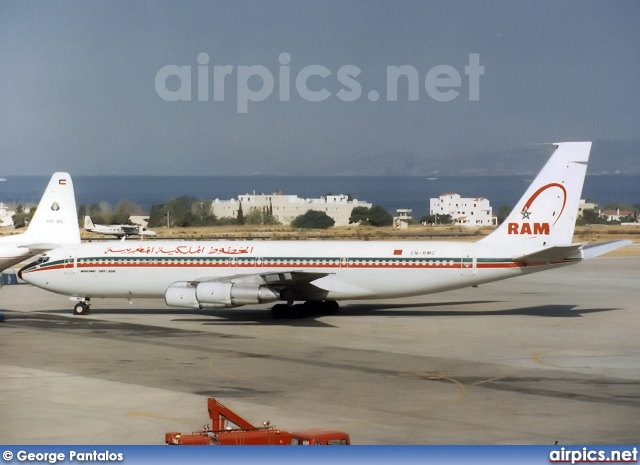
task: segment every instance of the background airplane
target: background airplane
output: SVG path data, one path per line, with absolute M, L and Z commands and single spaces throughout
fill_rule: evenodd
M 181 241 L 89 243 L 50 251 L 42 260 L 26 266 L 20 272 L 22 278 L 42 288 L 69 296 L 78 302 L 73 309 L 76 314 L 88 314 L 90 299 L 98 297 L 153 298 L 164 297 L 166 305 L 187 308 L 220 308 L 284 301 L 273 306 L 272 313 L 275 318 L 298 317 L 310 310 L 332 315 L 338 312 L 338 300 L 392 298 L 427 294 L 477 285 L 569 265 L 630 243 L 621 241 L 590 246 L 572 243 L 579 202 L 592 142 L 561 143 L 504 222 L 490 235 L 474 243 L 429 241 L 329 241 L 323 242 L 287 241 L 241 241 L 235 242 Z M 302 300 L 304 305 L 293 305 Z
M 85 216 L 84 225 L 84 229 L 88 231 L 106 235 L 113 235 L 119 238 L 137 235 L 156 235 L 156 233 L 138 225 L 95 225 L 89 216 Z
M 32 256 L 47 250 L 66 245 L 73 245 L 80 244 L 80 238 L 73 184 L 70 175 L 64 172 L 55 172 L 50 180 L 32 219 L 24 233 L 0 238 L 0 271 L 12 266 Z

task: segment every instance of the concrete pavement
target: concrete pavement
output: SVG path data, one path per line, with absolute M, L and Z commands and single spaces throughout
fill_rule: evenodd
M 165 431 L 191 432 L 208 422 L 205 397 L 213 395 L 255 424 L 267 420 L 285 430 L 322 427 L 346 430 L 355 444 L 477 444 L 636 443 L 640 441 L 640 320 L 639 308 L 640 257 L 598 258 L 570 267 L 463 290 L 406 299 L 343 303 L 340 315 L 311 317 L 300 320 L 272 320 L 266 306 L 213 311 L 169 309 L 159 300 L 129 302 L 113 299 L 95 300 L 90 316 L 72 316 L 70 300 L 27 285 L 5 286 L 0 292 L 0 311 L 7 317 L 0 327 L 0 437 L 5 444 L 162 444 Z

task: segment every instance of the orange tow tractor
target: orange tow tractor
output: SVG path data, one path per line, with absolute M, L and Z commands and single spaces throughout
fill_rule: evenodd
M 288 432 L 275 428 L 267 421 L 260 427 L 255 426 L 229 409 L 214 398 L 208 398 L 208 411 L 212 426 L 206 425 L 203 430 L 189 434 L 184 434 L 177 432 L 170 432 L 165 434 L 165 442 L 169 445 L 350 445 L 350 439 L 348 434 L 339 431 L 320 429 L 313 429 L 294 432 Z

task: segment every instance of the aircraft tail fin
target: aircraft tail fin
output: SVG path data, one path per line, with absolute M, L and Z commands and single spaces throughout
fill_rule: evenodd
M 564 142 L 555 144 L 557 148 L 503 223 L 492 233 L 479 241 L 491 244 L 523 244 L 538 248 L 571 244 L 573 236 L 580 198 L 584 181 L 592 142 Z
M 89 215 L 86 215 L 84 219 L 84 229 L 86 230 L 90 230 L 95 229 L 95 226 Z
M 20 242 L 27 247 L 33 244 L 47 244 L 60 246 L 78 244 L 80 243 L 80 235 L 77 217 L 77 212 L 73 184 L 71 177 L 67 172 L 56 172 L 52 176 L 33 217 L 25 233 L 21 235 Z

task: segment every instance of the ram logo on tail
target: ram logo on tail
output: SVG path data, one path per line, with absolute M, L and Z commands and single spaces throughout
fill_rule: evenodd
M 565 187 L 561 184 L 555 182 L 546 184 L 535 191 L 524 204 L 520 213 L 522 216 L 522 220 L 531 219 L 531 215 L 535 212 L 531 210 L 532 205 L 541 194 L 545 193 L 547 198 L 546 204 L 551 202 L 559 207 L 559 211 L 553 211 L 551 216 L 554 218 L 553 225 L 557 223 L 563 213 L 567 199 L 567 193 Z M 551 226 L 550 222 L 508 222 L 507 234 L 512 235 L 549 235 Z M 549 212 L 538 212 L 539 214 L 548 215 Z
M 524 223 L 520 224 L 516 223 L 508 223 L 508 234 L 523 235 L 550 235 L 550 227 L 549 223 Z

